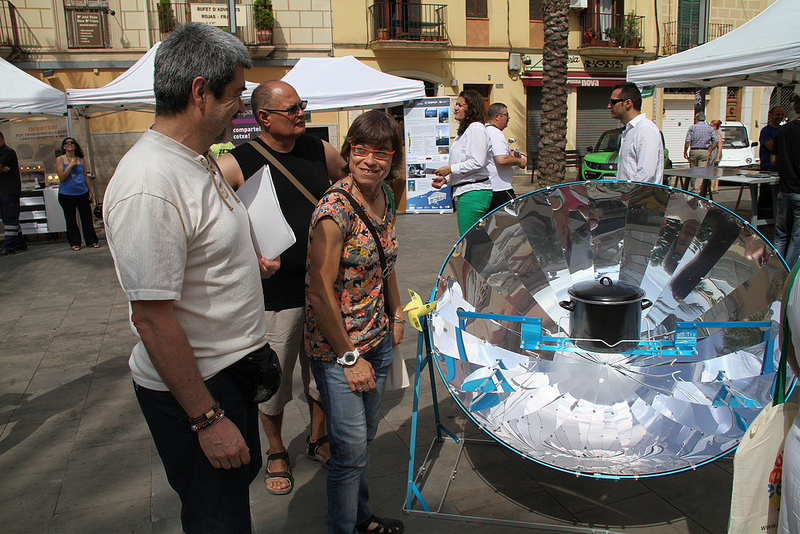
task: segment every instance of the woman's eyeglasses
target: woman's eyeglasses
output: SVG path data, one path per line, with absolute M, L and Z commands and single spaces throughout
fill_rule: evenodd
M 357 145 L 351 145 L 351 152 L 354 156 L 363 157 L 368 157 L 371 153 L 375 159 L 384 161 L 392 159 L 393 154 L 397 151 L 373 150 L 369 149 L 363 146 Z
M 65 141 L 63 144 L 64 146 L 69 145 L 73 145 L 77 144 L 73 141 Z
M 305 110 L 308 104 L 308 100 L 301 100 L 299 104 L 295 104 L 285 109 L 275 109 L 261 108 L 265 111 L 272 112 L 284 112 L 290 115 L 296 115 L 300 111 Z

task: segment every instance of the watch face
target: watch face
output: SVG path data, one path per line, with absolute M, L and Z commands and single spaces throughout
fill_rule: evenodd
M 346 352 L 343 357 L 343 361 L 344 360 L 346 365 L 351 365 L 355 363 L 357 359 L 357 355 L 354 352 L 350 351 L 351 352 Z

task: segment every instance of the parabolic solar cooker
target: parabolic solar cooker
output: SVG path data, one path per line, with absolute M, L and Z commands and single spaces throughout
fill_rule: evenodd
M 572 474 L 619 478 L 661 475 L 691 469 L 720 457 L 737 446 L 746 428 L 773 396 L 775 370 L 781 353 L 778 341 L 780 302 L 788 268 L 772 246 L 756 229 L 724 207 L 684 191 L 659 185 L 616 181 L 571 183 L 529 193 L 496 210 L 462 237 L 443 264 L 435 290 L 436 308 L 429 318 L 433 356 L 448 390 L 463 410 L 485 433 L 527 458 Z

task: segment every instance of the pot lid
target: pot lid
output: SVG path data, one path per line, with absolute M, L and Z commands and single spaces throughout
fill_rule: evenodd
M 609 277 L 605 276 L 598 280 L 583 281 L 575 284 L 569 288 L 568 293 L 573 297 L 579 300 L 592 302 L 609 303 L 634 302 L 643 298 L 645 294 L 644 290 L 633 284 L 621 281 L 612 281 Z

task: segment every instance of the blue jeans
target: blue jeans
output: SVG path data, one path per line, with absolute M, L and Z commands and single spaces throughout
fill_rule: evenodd
M 239 429 L 249 449 L 250 463 L 234 469 L 217 469 L 213 467 L 200 447 L 196 433 L 190 430 L 188 416 L 170 392 L 149 390 L 134 383 L 136 395 L 163 464 L 171 487 L 179 494 L 181 501 L 181 519 L 183 531 L 187 534 L 206 533 L 251 534 L 249 487 L 262 466 L 257 405 L 246 401 L 231 377 L 224 370 L 204 382 L 225 413 L 225 417 L 230 419 Z
M 376 388 L 366 393 L 352 392 L 344 375 L 344 368 L 334 361 L 329 362 L 312 360 L 311 365 L 326 414 L 326 422 L 331 454 L 327 480 L 328 509 L 327 516 L 327 525 L 330 533 L 355 534 L 355 526 L 368 520 L 372 515 L 367 505 L 369 498 L 369 447 L 376 434 L 380 416 L 380 407 L 386 383 L 386 377 L 392 361 L 393 348 L 391 335 L 387 334 L 376 348 L 361 356 L 371 363 L 376 375 Z
M 779 253 L 783 256 L 790 268 L 792 268 L 800 255 L 800 194 L 782 192 L 778 192 L 777 200 L 774 244 Z

